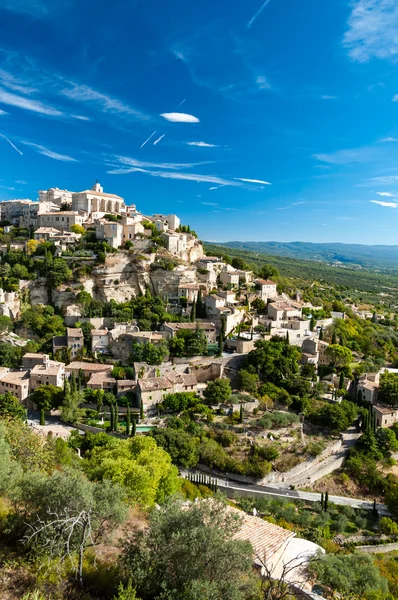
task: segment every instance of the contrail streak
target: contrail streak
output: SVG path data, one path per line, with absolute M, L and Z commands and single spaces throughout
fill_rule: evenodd
M 247 28 L 251 28 L 251 27 L 254 22 L 260 15 L 265 8 L 269 3 L 272 0 L 265 0 L 265 1 L 259 9 L 248 23 L 247 26 Z
M 0 134 L 0 136 L 8 142 L 15 151 L 21 155 L 23 155 L 23 152 L 18 149 L 12 142 L 11 140 L 7 138 L 4 134 Z
M 162 135 L 157 139 L 153 142 L 153 145 L 157 145 L 165 136 L 167 134 L 164 134 Z
M 141 150 L 150 140 L 156 133 L 156 129 L 144 142 L 140 147 Z
M 179 108 L 186 100 L 186 98 L 185 98 L 178 104 L 177 108 Z

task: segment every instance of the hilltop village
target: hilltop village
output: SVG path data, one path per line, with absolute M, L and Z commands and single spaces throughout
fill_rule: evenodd
M 325 579 L 314 565 L 327 550 L 325 565 L 339 552 L 373 539 L 380 542 L 395 541 L 398 491 L 393 455 L 398 449 L 398 344 L 396 319 L 390 309 L 353 303 L 348 290 L 313 282 L 305 288 L 284 279 L 271 264 L 250 267 L 240 256 L 207 256 L 196 231 L 174 214 L 145 214 L 96 182 L 91 189 L 75 192 L 53 188 L 38 193 L 38 200 L 12 200 L 0 202 L 0 441 L 23 469 L 31 470 L 19 450 L 25 439 L 41 440 L 36 452 L 48 451 L 50 480 L 58 470 L 73 468 L 94 485 L 119 485 L 131 505 L 147 510 L 178 492 L 204 512 L 216 505 L 199 503 L 221 491 L 234 499 L 228 515 L 241 514 L 233 539 L 251 543 L 264 584 L 282 578 L 295 593 L 311 593 L 318 577 L 329 596 L 335 584 Z M 28 418 L 29 431 L 11 420 Z M 247 499 L 242 486 L 257 485 Z M 293 558 L 296 562 L 290 573 L 286 567 Z M 333 508 L 329 508 L 329 491 L 333 493 Z M 370 558 L 363 567 L 375 569 Z M 264 498 L 261 485 L 273 499 Z M 302 502 L 303 511 L 291 501 Z

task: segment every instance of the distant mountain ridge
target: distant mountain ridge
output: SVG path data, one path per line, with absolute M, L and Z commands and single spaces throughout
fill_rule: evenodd
M 264 242 L 251 242 L 229 241 L 231 242 L 218 243 L 218 245 L 228 247 L 276 256 L 284 256 L 294 258 L 324 262 L 349 266 L 357 266 L 365 268 L 398 269 L 398 245 L 370 245 L 335 243 L 287 242 L 278 242 L 274 241 Z

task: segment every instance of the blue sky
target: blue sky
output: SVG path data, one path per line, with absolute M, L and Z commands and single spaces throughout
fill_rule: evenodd
M 37 196 L 37 190 L 55 186 L 77 191 L 90 187 L 98 176 L 106 191 L 117 193 L 144 212 L 174 212 L 207 240 L 294 240 L 380 244 L 398 244 L 398 2 L 394 0 L 189 0 L 114 0 L 111 4 L 95 0 L 0 0 L 0 199 Z

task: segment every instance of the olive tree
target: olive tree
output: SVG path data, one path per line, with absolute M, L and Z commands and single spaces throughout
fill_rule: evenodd
M 250 543 L 233 538 L 242 523 L 235 512 L 228 510 L 224 502 L 215 498 L 210 501 L 184 504 L 181 500 L 173 498 L 161 507 L 152 511 L 147 530 L 136 533 L 125 549 L 124 563 L 128 573 L 135 585 L 139 596 L 145 600 L 185 598 L 192 600 L 209 600 L 215 598 L 219 600 L 242 600 L 247 597 L 248 576 L 251 570 L 253 550 Z
M 18 521 L 24 528 L 24 542 L 30 548 L 45 554 L 51 559 L 58 556 L 60 562 L 69 561 L 75 571 L 76 579 L 83 585 L 83 560 L 86 549 L 97 544 L 112 526 L 123 521 L 127 512 L 122 488 L 109 482 L 93 483 L 87 480 L 84 475 L 78 472 L 63 472 L 55 471 L 52 475 L 48 476 L 39 473 L 25 474 L 14 493 L 14 499 L 21 508 Z

